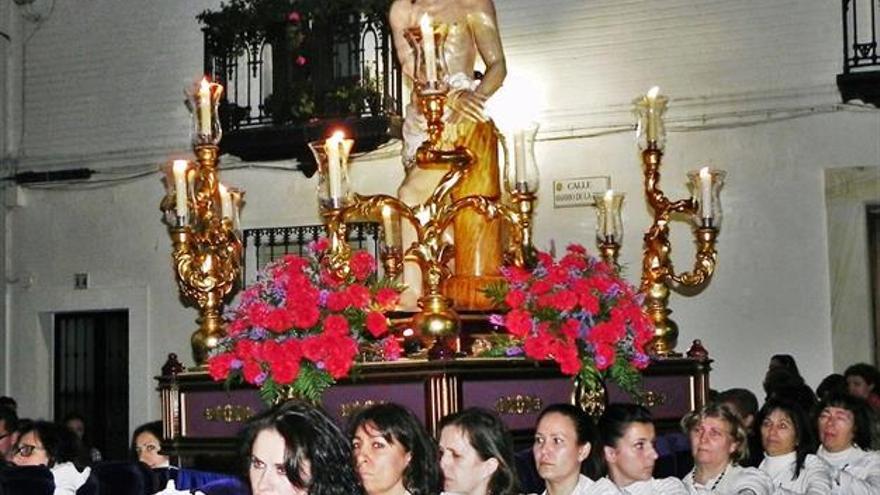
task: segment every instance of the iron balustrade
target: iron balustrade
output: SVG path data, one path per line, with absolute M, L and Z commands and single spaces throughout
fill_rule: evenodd
M 877 49 L 877 22 L 876 17 L 878 1 L 874 0 L 842 0 L 842 9 L 844 73 L 848 73 L 867 68 L 880 68 L 880 60 Z
M 242 263 L 242 276 L 245 283 L 250 283 L 255 279 L 257 271 L 261 270 L 267 263 L 290 254 L 301 256 L 305 255 L 308 245 L 322 237 L 327 237 L 324 224 L 311 225 L 244 229 L 244 259 Z M 378 259 L 381 229 L 377 222 L 355 222 L 348 224 L 347 241 L 353 250 L 365 250 Z

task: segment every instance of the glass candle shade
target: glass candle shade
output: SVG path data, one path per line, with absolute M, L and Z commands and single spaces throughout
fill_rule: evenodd
M 596 234 L 597 240 L 601 243 L 607 242 L 620 243 L 623 235 L 622 206 L 626 194 L 609 190 L 604 193 L 596 193 L 592 194 L 597 214 L 597 223 Z
M 534 152 L 534 144 L 539 127 L 538 123 L 533 122 L 525 127 L 508 133 L 507 143 L 508 151 L 505 162 L 505 182 L 509 192 L 530 193 L 536 193 L 539 187 L 539 172 Z
M 636 98 L 633 102 L 635 106 L 635 114 L 637 118 L 637 128 L 636 135 L 640 150 L 650 148 L 663 150 L 665 146 L 666 138 L 665 126 L 663 117 L 667 107 L 668 98 L 659 94 L 659 88 L 653 87 L 646 95 Z
M 711 227 L 720 228 L 722 217 L 722 211 L 720 197 L 720 192 L 726 176 L 726 172 L 719 170 L 714 170 L 707 167 L 701 169 L 688 172 L 689 186 L 692 193 L 692 197 L 696 200 L 698 207 L 694 217 L 695 224 L 702 227 Z
M 447 24 L 434 24 L 426 13 L 421 19 L 418 27 L 411 27 L 403 33 L 413 52 L 413 76 L 417 92 L 421 94 L 444 93 L 448 90 L 446 79 L 448 72 L 445 54 L 445 45 L 448 29 Z
M 353 139 L 345 139 L 341 132 L 337 132 L 326 140 L 310 142 L 309 146 L 317 162 L 319 175 L 317 190 L 320 207 L 325 210 L 342 208 L 351 204 L 352 197 L 348 174 L 348 159 L 354 143 Z
M 206 79 L 202 79 L 188 96 L 190 100 L 190 106 L 193 116 L 193 145 L 217 145 L 222 137 L 222 130 L 219 117 L 219 103 L 223 93 L 223 87 L 219 84 L 210 82 Z

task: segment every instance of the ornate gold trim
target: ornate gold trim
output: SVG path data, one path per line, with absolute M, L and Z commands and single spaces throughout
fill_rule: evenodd
M 512 414 L 521 415 L 539 413 L 543 408 L 543 400 L 539 397 L 528 395 L 517 394 L 512 396 L 499 397 L 495 403 L 495 410 L 502 414 Z
M 206 421 L 221 421 L 228 424 L 235 422 L 244 422 L 256 414 L 250 406 L 226 404 L 207 408 L 202 412 Z

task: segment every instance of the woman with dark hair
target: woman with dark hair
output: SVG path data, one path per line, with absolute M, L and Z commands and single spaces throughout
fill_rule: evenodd
M 878 381 L 878 372 L 875 367 L 865 363 L 860 363 L 849 366 L 844 373 L 849 394 L 865 400 L 875 414 L 880 412 L 880 395 L 876 389 L 876 385 Z
M 514 466 L 513 443 L 509 433 L 498 416 L 488 410 L 477 408 L 470 408 L 444 417 L 439 424 L 440 436 L 439 440 L 440 466 L 443 476 L 444 491 L 464 495 L 514 495 L 518 493 L 517 484 L 517 477 Z
M 351 440 L 356 470 L 367 495 L 434 495 L 440 491 L 440 476 L 437 459 L 437 449 L 421 422 L 407 409 L 397 404 L 387 403 L 364 408 L 353 417 L 349 426 L 349 436 Z
M 162 433 L 162 424 L 160 420 L 143 424 L 136 428 L 133 433 L 130 448 L 130 455 L 133 460 L 139 461 L 152 469 L 165 468 L 170 467 L 170 461 L 168 456 L 160 454 Z
M 544 495 L 581 495 L 589 493 L 595 482 L 583 474 L 585 462 L 595 450 L 598 439 L 598 434 L 591 418 L 582 410 L 570 404 L 554 404 L 544 409 L 538 418 L 533 448 L 533 453 L 539 476 L 544 480 L 546 488 Z
M 758 416 L 765 456 L 759 468 L 767 473 L 773 480 L 777 494 L 804 494 L 815 495 L 828 494 L 831 489 L 831 481 L 830 472 L 827 465 L 811 453 L 816 451 L 811 427 L 802 409 L 794 402 L 770 398 L 763 406 Z
M 880 452 L 871 450 L 871 422 L 867 404 L 861 399 L 845 394 L 829 395 L 819 404 L 817 422 L 821 444 L 816 454 L 832 467 L 832 494 L 870 495 L 880 493 Z
M 711 403 L 700 410 L 689 413 L 682 421 L 682 427 L 690 439 L 692 452 L 694 459 L 694 469 L 682 480 L 691 493 L 704 494 L 714 493 L 731 494 L 771 495 L 773 491 L 772 481 L 767 474 L 757 468 L 740 466 L 741 462 L 748 459 L 748 433 L 741 416 L 725 403 Z
M 675 478 L 654 479 L 652 475 L 655 463 L 658 455 L 654 448 L 655 430 L 650 412 L 642 406 L 634 404 L 609 404 L 599 421 L 598 426 L 607 476 L 600 479 L 589 493 L 600 495 L 626 493 L 631 495 L 652 494 L 672 495 L 689 493 L 681 481 Z
M 297 401 L 287 401 L 281 405 L 266 411 L 250 420 L 242 435 L 242 456 L 246 460 L 248 477 L 253 495 L 355 495 L 363 493 L 358 483 L 351 461 L 350 445 L 337 425 L 319 408 Z
M 60 425 L 45 421 L 35 421 L 25 423 L 20 427 L 18 439 L 13 449 L 12 463 L 19 466 L 32 466 L 45 465 L 51 470 L 55 484 L 55 495 L 74 494 L 78 488 L 85 484 L 90 474 L 90 467 L 85 467 L 81 472 L 74 462 L 77 456 L 76 443 L 73 433 Z

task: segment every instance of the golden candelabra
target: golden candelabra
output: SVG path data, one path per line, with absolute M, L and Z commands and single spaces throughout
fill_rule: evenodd
M 429 198 L 421 204 L 410 206 L 395 197 L 383 194 L 366 196 L 347 193 L 347 177 L 344 160 L 338 158 L 348 154 L 334 141 L 311 143 L 321 172 L 319 193 L 323 216 L 330 240 L 329 267 L 344 272 L 347 268 L 351 251 L 346 242 L 346 221 L 350 218 L 382 218 L 386 224 L 391 211 L 413 226 L 417 238 L 409 245 L 398 249 L 392 245 L 381 255 L 388 276 L 398 276 L 404 259 L 416 261 L 422 274 L 422 294 L 418 301 L 418 310 L 412 318 L 412 326 L 430 346 L 428 357 L 432 359 L 446 359 L 454 356 L 460 320 L 451 300 L 442 293 L 443 283 L 450 277 L 449 262 L 453 256 L 453 245 L 443 236 L 457 215 L 471 208 L 490 220 L 502 217 L 510 227 L 510 248 L 507 255 L 515 263 L 522 265 L 531 246 L 531 219 L 536 196 L 522 177 L 522 186 L 510 187 L 511 204 L 505 204 L 499 199 L 476 195 L 453 199 L 451 193 L 466 176 L 474 159 L 472 152 L 463 145 L 445 150 L 442 143 L 447 89 L 443 80 L 445 65 L 443 48 L 446 32 L 445 25 L 432 27 L 430 48 L 426 50 L 422 42 L 426 27 L 407 30 L 406 36 L 416 52 L 416 91 L 418 107 L 427 122 L 427 138 L 415 152 L 415 166 L 423 168 L 441 168 L 447 171 Z
M 675 350 L 678 334 L 678 325 L 669 318 L 668 301 L 671 289 L 691 288 L 698 291 L 706 286 L 715 269 L 716 261 L 716 251 L 715 246 L 721 219 L 719 192 L 725 176 L 723 171 L 704 169 L 688 174 L 694 197 L 671 202 L 660 188 L 660 170 L 665 140 L 662 117 L 666 104 L 666 98 L 657 94 L 655 88 L 644 97 L 635 100 L 639 119 L 639 133 L 643 138 L 640 142 L 643 150 L 641 155 L 644 171 L 644 189 L 649 205 L 653 211 L 653 222 L 644 235 L 644 245 L 641 290 L 645 295 L 644 310 L 655 324 L 655 337 L 651 344 L 652 354 L 659 356 L 669 356 L 678 355 Z M 676 273 L 670 258 L 669 222 L 672 213 L 691 215 L 697 225 L 694 231 L 697 247 L 693 269 L 688 272 Z
M 219 85 L 203 81 L 192 95 L 194 120 L 193 147 L 196 159 L 195 163 L 176 159 L 166 178 L 167 193 L 160 206 L 168 223 L 173 243 L 172 259 L 178 286 L 184 298 L 196 304 L 199 309 L 198 328 L 191 336 L 193 356 L 197 364 L 204 364 L 210 349 L 214 348 L 224 333 L 221 312 L 224 300 L 239 279 L 242 248 L 239 231 L 238 214 L 244 193 L 234 189 L 227 190 L 219 181 L 218 166 L 218 144 L 221 134 L 216 109 L 223 88 Z

